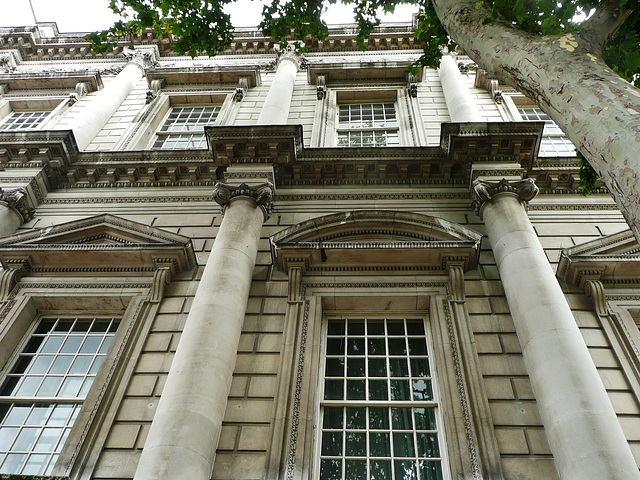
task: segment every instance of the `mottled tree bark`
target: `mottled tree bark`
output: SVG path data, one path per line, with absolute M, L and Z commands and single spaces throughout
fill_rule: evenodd
M 433 0 L 434 7 L 443 25 L 450 35 L 475 62 L 502 82 L 512 86 L 537 103 L 563 130 L 602 178 L 609 189 L 635 235 L 640 240 L 640 91 L 621 78 L 606 65 L 600 55 L 607 40 L 623 22 L 624 16 L 616 16 L 615 5 L 605 2 L 594 17 L 586 22 L 582 30 L 560 36 L 540 36 L 521 31 L 499 21 L 482 24 L 487 11 L 476 9 L 476 0 Z

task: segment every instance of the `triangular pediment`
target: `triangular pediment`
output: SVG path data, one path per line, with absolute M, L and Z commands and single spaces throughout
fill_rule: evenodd
M 195 256 L 190 238 L 112 215 L 105 214 L 88 218 L 0 238 L 0 262 L 5 269 L 18 265 L 33 273 L 73 273 L 108 272 L 113 273 L 152 272 L 161 264 L 170 266 L 175 273 L 192 268 L 195 264 Z
M 274 260 L 279 269 L 286 271 L 291 264 L 301 264 L 310 271 L 330 271 L 335 272 L 372 271 L 377 270 L 391 272 L 426 271 L 444 273 L 451 264 L 461 265 L 466 269 L 475 268 L 482 235 L 467 228 L 438 217 L 407 212 L 372 210 L 359 210 L 333 214 L 312 219 L 290 227 L 272 236 L 271 241 Z
M 640 283 L 640 246 L 630 229 L 621 232 L 603 237 L 575 246 L 563 250 L 558 264 L 557 277 L 569 283 L 582 287 L 586 280 L 599 280 L 605 283 Z

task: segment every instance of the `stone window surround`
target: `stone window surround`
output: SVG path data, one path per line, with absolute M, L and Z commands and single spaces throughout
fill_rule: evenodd
M 85 281 L 64 280 L 60 278 L 34 278 L 28 280 L 24 279 L 17 285 L 0 315 L 2 326 L 0 330 L 0 344 L 4 347 L 0 351 L 0 374 L 4 376 L 13 364 L 12 359 L 31 330 L 34 321 L 43 316 L 92 315 L 107 315 L 121 318 L 119 327 L 106 357 L 85 400 L 69 436 L 66 441 L 52 474 L 67 476 L 71 479 L 89 478 L 95 466 L 116 413 L 116 409 L 125 393 L 134 365 L 127 361 L 130 355 L 138 355 L 142 347 L 141 338 L 145 338 L 159 305 L 149 302 L 149 283 L 114 283 L 106 282 L 97 284 Z
M 406 87 L 381 86 L 372 85 L 364 87 L 327 87 L 326 94 L 323 99 L 317 102 L 311 145 L 321 147 L 337 147 L 337 133 L 339 105 L 351 103 L 394 103 L 398 125 L 399 146 L 418 146 L 422 144 L 418 139 L 423 137 L 418 131 L 421 127 L 422 123 L 416 114 L 417 110 L 413 104 L 415 100 L 409 93 Z
M 36 130 L 45 130 L 53 128 L 58 118 L 66 112 L 73 102 L 68 96 L 56 95 L 41 98 L 33 97 L 13 97 L 0 101 L 0 130 L 2 130 L 2 125 L 5 119 L 14 112 L 45 111 L 49 112 L 46 118 L 38 124 L 36 128 L 30 128 L 29 131 Z M 26 130 L 11 130 L 14 131 L 28 131 Z
M 233 102 L 233 92 L 229 89 L 210 89 L 205 92 L 201 90 L 168 90 L 163 89 L 158 94 L 156 98 L 147 105 L 135 118 L 131 126 L 123 136 L 121 141 L 116 145 L 115 149 L 135 150 L 152 149 L 157 137 L 156 132 L 161 128 L 173 107 L 220 106 L 220 111 L 213 125 L 224 125 L 234 121 L 238 108 L 237 102 Z
M 440 413 L 444 420 L 445 441 L 440 444 L 449 458 L 443 461 L 444 478 L 479 477 L 482 471 L 495 473 L 493 478 L 501 478 L 499 456 L 486 396 L 477 386 L 468 384 L 469 374 L 464 371 L 471 362 L 478 368 L 477 354 L 472 343 L 463 341 L 465 325 L 470 329 L 469 318 L 465 308 L 454 304 L 449 281 L 445 278 L 425 276 L 417 279 L 394 278 L 387 282 L 379 278 L 341 278 L 305 277 L 301 285 L 301 301 L 289 305 L 285 322 L 285 350 L 282 355 L 281 380 L 274 408 L 277 420 L 273 427 L 274 435 L 268 461 L 268 475 L 280 476 L 287 479 L 315 478 L 319 444 L 317 432 L 320 420 L 317 396 L 319 391 L 321 351 L 319 347 L 324 320 L 327 316 L 384 313 L 390 315 L 398 314 L 427 317 L 426 327 L 432 340 L 432 352 L 437 389 L 440 393 Z M 293 365 L 285 366 L 291 358 L 295 359 Z M 446 375 L 441 372 L 453 372 Z

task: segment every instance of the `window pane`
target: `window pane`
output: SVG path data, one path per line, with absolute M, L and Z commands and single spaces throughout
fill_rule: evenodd
M 18 473 L 41 475 L 51 471 L 80 409 L 82 399 L 87 393 L 95 376 L 84 376 L 91 365 L 100 364 L 106 355 L 99 351 L 105 343 L 110 342 L 116 332 L 110 328 L 118 323 L 115 319 L 102 320 L 96 329 L 92 330 L 95 318 L 65 318 L 61 319 L 42 319 L 25 348 L 31 350 L 30 357 L 20 354 L 16 363 L 10 371 L 1 391 L 3 399 L 2 408 L 7 413 L 0 422 L 0 460 L 4 458 L 0 470 L 5 473 Z M 57 405 L 56 398 L 74 398 L 74 403 Z M 12 395 L 31 398 L 22 399 L 20 404 L 12 403 Z M 24 369 L 25 358 L 30 360 L 28 369 Z
M 163 124 L 158 131 L 158 136 L 152 148 L 161 149 L 195 149 L 206 148 L 206 139 L 203 132 L 206 125 L 212 125 L 215 121 L 220 110 L 219 106 L 212 106 L 208 107 L 174 107 Z

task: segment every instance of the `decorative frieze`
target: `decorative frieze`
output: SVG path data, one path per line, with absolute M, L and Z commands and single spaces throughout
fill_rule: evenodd
M 273 184 L 267 183 L 253 186 L 243 183 L 238 186 L 233 186 L 220 182 L 215 185 L 213 196 L 214 200 L 223 207 L 223 214 L 231 201 L 236 198 L 241 197 L 251 197 L 262 210 L 266 221 L 271 213 L 274 189 Z

